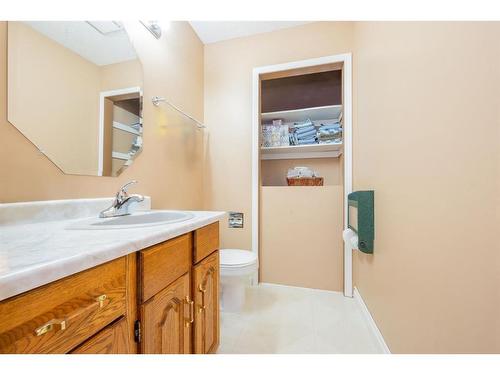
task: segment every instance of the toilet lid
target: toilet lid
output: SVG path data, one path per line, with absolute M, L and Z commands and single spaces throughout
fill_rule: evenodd
M 220 249 L 220 264 L 225 267 L 239 267 L 248 265 L 256 262 L 258 256 L 254 252 L 246 250 L 234 249 Z

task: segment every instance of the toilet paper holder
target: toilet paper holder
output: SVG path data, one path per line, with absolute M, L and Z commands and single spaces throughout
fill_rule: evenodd
M 348 228 L 352 229 L 358 235 L 358 249 L 365 253 L 372 254 L 374 246 L 374 190 L 368 190 L 366 191 L 356 191 L 348 194 Z

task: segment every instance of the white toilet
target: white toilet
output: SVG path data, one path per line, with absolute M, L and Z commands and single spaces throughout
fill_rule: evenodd
M 220 249 L 220 274 L 221 294 L 220 301 L 222 310 L 230 312 L 236 312 L 240 311 L 244 304 L 245 300 L 245 288 L 258 270 L 257 254 L 251 251 L 236 249 Z

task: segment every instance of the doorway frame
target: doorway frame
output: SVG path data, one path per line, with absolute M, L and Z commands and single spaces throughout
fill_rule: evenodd
M 108 97 L 129 94 L 139 93 L 140 97 L 143 97 L 143 93 L 141 87 L 137 86 L 132 86 L 134 87 L 129 87 L 118 89 L 103 91 L 99 92 L 99 113 L 98 136 L 98 165 L 97 169 L 98 171 L 97 176 L 103 176 L 103 163 L 104 157 L 103 153 L 104 137 L 104 100 Z
M 260 76 L 264 74 L 285 71 L 293 69 L 304 68 L 335 63 L 343 63 L 343 96 L 344 100 L 343 117 L 344 121 L 343 138 L 344 178 L 343 184 L 344 190 L 344 229 L 347 229 L 348 199 L 348 194 L 352 192 L 352 53 L 347 53 L 302 60 L 279 64 L 257 67 L 253 68 L 252 81 L 252 251 L 256 253 L 259 260 L 260 218 L 260 141 Z M 344 258 L 344 296 L 353 298 L 352 263 L 352 249 L 343 242 Z

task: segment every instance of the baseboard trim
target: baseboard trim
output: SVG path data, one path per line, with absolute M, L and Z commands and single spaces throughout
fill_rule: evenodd
M 326 290 L 322 289 L 311 288 L 294 286 L 290 285 L 271 283 L 263 282 L 259 282 L 258 285 L 267 286 L 277 287 L 282 288 L 296 289 L 303 290 L 316 291 L 328 293 L 337 294 L 342 294 L 343 296 L 343 292 L 339 291 Z
M 376 338 L 385 355 L 386 354 L 391 354 L 390 350 L 385 341 L 371 314 L 358 290 L 355 286 L 353 294 L 354 298 L 358 303 L 369 326 Z

